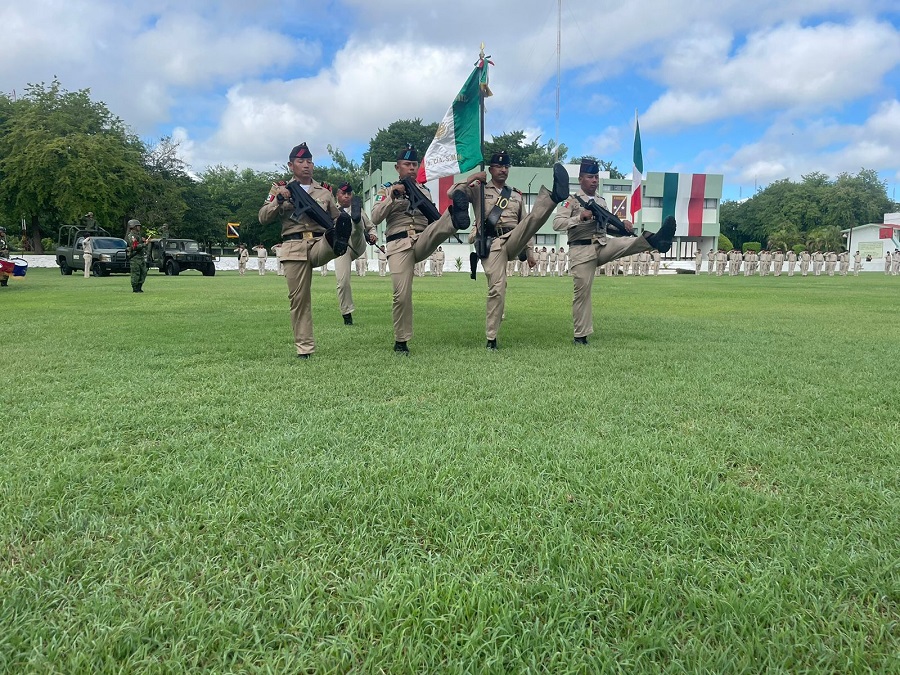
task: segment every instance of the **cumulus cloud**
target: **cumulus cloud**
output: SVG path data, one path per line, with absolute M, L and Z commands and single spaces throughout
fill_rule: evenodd
M 660 78 L 669 88 L 643 115 L 647 125 L 660 129 L 695 125 L 735 115 L 743 115 L 786 107 L 801 110 L 817 110 L 825 106 L 835 107 L 878 90 L 884 75 L 900 64 L 900 33 L 891 25 L 870 20 L 861 20 L 849 25 L 823 24 L 817 26 L 783 25 L 751 34 L 733 56 L 729 56 L 731 41 L 719 32 L 706 42 L 702 31 L 681 41 L 671 57 L 665 59 L 659 71 Z
M 847 171 L 852 173 L 864 168 L 896 174 L 897 158 L 900 154 L 900 101 L 893 99 L 885 102 L 861 124 L 842 124 L 834 121 L 794 122 L 782 120 L 773 125 L 758 141 L 744 145 L 722 162 L 709 167 L 710 171 L 724 173 L 734 182 L 743 183 L 755 182 L 762 184 L 785 178 L 798 179 L 804 174 L 819 170 L 831 176 Z

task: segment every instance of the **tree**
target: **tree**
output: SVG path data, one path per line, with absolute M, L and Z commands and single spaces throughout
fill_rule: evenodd
M 608 171 L 611 179 L 625 179 L 625 175 L 610 161 L 600 159 L 596 159 L 597 162 L 601 171 Z M 589 156 L 574 157 L 567 162 L 570 164 L 580 165 L 583 160 Z
M 405 147 L 407 143 L 412 143 L 417 150 L 421 159 L 437 132 L 438 123 L 436 122 L 427 125 L 423 124 L 421 119 L 417 118 L 413 120 L 398 120 L 392 123 L 385 129 L 379 129 L 375 136 L 371 139 L 368 150 L 364 153 L 362 166 L 368 174 L 370 166 L 372 171 L 380 169 L 383 162 L 395 163 L 398 152 Z
M 494 153 L 505 151 L 509 154 L 511 166 L 552 167 L 555 161 L 555 142 L 551 140 L 542 145 L 539 137 L 529 143 L 525 143 L 526 134 L 522 129 L 493 136 L 490 141 L 485 140 L 485 161 L 487 162 Z M 564 161 L 568 150 L 564 144 L 559 145 L 559 161 Z
M 68 93 L 56 79 L 49 85 L 28 85 L 21 100 L 10 102 L 7 96 L 3 104 L 0 134 L 0 204 L 10 220 L 26 219 L 30 249 L 39 253 L 43 251 L 41 240 L 49 223 L 76 222 L 88 211 L 93 211 L 100 225 L 116 224 L 123 216 L 123 204 L 127 205 L 139 190 L 147 175 L 142 163 L 143 145 L 105 105 L 91 100 L 88 89 Z

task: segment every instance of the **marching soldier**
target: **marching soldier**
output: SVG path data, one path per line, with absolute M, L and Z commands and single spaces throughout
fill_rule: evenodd
M 517 259 L 529 241 L 551 215 L 555 207 L 569 195 L 569 175 L 561 164 L 555 164 L 553 171 L 554 182 L 552 191 L 542 186 L 531 212 L 526 214 L 523 196 L 520 191 L 507 184 L 511 158 L 504 150 L 491 155 L 487 173 L 479 172 L 470 175 L 462 182 L 451 187 L 449 194 L 463 190 L 474 207 L 476 227 L 485 227 L 495 235 L 490 241 L 488 255 L 481 260 L 487 281 L 486 324 L 487 349 L 498 350 L 497 337 L 505 307 L 508 262 Z M 544 256 L 550 257 L 545 248 L 541 254 L 541 272 L 546 275 L 546 263 Z M 481 213 L 481 184 L 484 184 L 484 207 L 486 214 Z M 522 267 L 527 270 L 528 264 L 523 262 Z
M 566 232 L 570 249 L 570 270 L 574 279 L 573 319 L 575 344 L 588 344 L 588 336 L 593 332 L 593 322 L 591 296 L 594 269 L 598 266 L 626 255 L 647 251 L 654 248 L 665 254 L 671 247 L 676 227 L 675 219 L 669 216 L 657 233 L 646 232 L 638 237 L 608 237 L 605 230 L 600 230 L 592 213 L 582 205 L 588 200 L 597 202 L 605 207 L 605 200 L 596 193 L 599 183 L 599 166 L 596 160 L 586 158 L 582 162 L 579 175 L 580 190 L 558 206 L 552 227 L 557 231 Z
M 788 251 L 786 258 L 788 265 L 788 276 L 790 277 L 794 276 L 795 269 L 797 260 L 797 253 L 792 249 Z
M 351 275 L 351 265 L 352 261 L 357 261 L 356 270 L 358 276 L 364 276 L 360 261 L 365 262 L 366 242 L 371 243 L 375 241 L 374 227 L 361 208 L 359 204 L 354 205 L 352 186 L 347 181 L 337 187 L 336 196 L 337 206 L 341 213 L 349 215 L 353 223 L 359 222 L 364 235 L 363 241 L 351 241 L 345 253 L 334 259 L 337 296 L 340 310 L 345 325 L 353 325 L 352 313 L 355 309 L 350 281 Z
M 147 239 L 142 236 L 141 227 L 141 223 L 137 219 L 128 220 L 128 231 L 126 237 L 127 249 L 129 258 L 132 288 L 134 293 L 143 293 L 142 287 L 147 275 L 148 269 L 147 261 L 145 256 Z
M 412 293 L 413 273 L 416 263 L 424 260 L 444 241 L 458 230 L 468 229 L 470 222 L 468 211 L 468 199 L 463 191 L 455 191 L 451 197 L 452 204 L 440 218 L 430 224 L 421 212 L 409 210 L 410 201 L 404 185 L 400 182 L 386 185 L 379 191 L 372 213 L 372 222 L 376 225 L 386 220 L 387 255 L 391 273 L 393 288 L 392 312 L 395 342 L 394 351 L 403 354 L 409 354 L 408 341 L 413 337 L 413 316 Z M 400 179 L 409 178 L 415 179 L 419 165 L 417 152 L 411 144 L 398 154 L 395 167 Z M 419 186 L 422 193 L 430 200 L 430 192 L 423 186 Z
M 860 270 L 862 266 L 862 257 L 859 251 L 856 251 L 853 258 L 854 262 L 854 276 L 858 276 Z
M 364 245 L 361 222 L 353 224 L 350 215 L 340 211 L 334 200 L 330 186 L 313 180 L 314 161 L 311 152 L 305 142 L 294 147 L 289 154 L 288 166 L 293 175 L 289 182 L 280 181 L 274 185 L 259 212 L 259 222 L 264 225 L 280 219 L 282 240 L 282 258 L 289 295 L 291 323 L 298 358 L 308 359 L 315 350 L 311 304 L 311 276 L 314 268 L 325 265 L 331 260 L 345 253 L 349 243 L 355 251 L 362 250 Z M 289 187 L 292 183 L 303 190 L 325 211 L 332 224 L 331 229 L 316 221 L 308 212 L 303 212 L 296 220 L 292 217 L 296 208 Z

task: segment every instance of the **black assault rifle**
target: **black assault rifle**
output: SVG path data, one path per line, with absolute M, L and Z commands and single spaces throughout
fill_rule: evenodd
M 295 181 L 290 181 L 286 187 L 290 192 L 295 208 L 289 219 L 297 223 L 305 213 L 315 222 L 326 230 L 331 230 L 334 226 L 333 220 L 325 210 L 315 201 L 299 183 Z
M 575 197 L 581 205 L 593 215 L 600 229 L 622 236 L 628 236 L 633 237 L 638 236 L 627 228 L 622 220 L 595 201 L 585 201 L 581 197 Z
M 440 213 L 433 203 L 419 188 L 411 177 L 406 177 L 399 180 L 398 182 L 403 185 L 406 191 L 406 196 L 409 201 L 409 211 L 413 211 L 418 210 L 425 217 L 429 224 L 433 223 L 441 217 Z M 463 243 L 456 234 L 451 235 L 461 244 Z

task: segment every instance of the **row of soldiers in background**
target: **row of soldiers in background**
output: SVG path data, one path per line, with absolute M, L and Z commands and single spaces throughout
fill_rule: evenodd
M 849 252 L 818 251 L 814 252 L 802 251 L 799 255 L 792 250 L 786 253 L 779 250 L 762 250 L 758 252 L 751 250 L 744 252 L 733 250 L 727 252 L 723 250 L 715 251 L 711 250 L 706 254 L 707 262 L 707 274 L 712 275 L 714 270 L 717 276 L 738 276 L 743 268 L 743 275 L 780 276 L 787 266 L 787 276 L 794 276 L 796 268 L 799 266 L 801 276 L 808 276 L 811 271 L 814 276 L 826 275 L 834 276 L 835 272 L 842 276 L 849 274 L 851 258 Z M 863 258 L 858 250 L 853 256 L 853 272 L 856 277 L 862 268 Z M 695 274 L 701 274 L 702 254 L 699 250 L 695 256 Z M 889 273 L 892 263 L 886 263 L 886 273 Z

